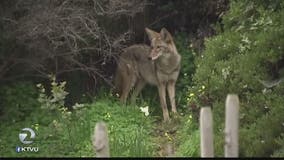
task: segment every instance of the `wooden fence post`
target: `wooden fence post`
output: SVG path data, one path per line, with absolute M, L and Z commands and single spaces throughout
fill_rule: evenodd
M 209 107 L 202 107 L 200 113 L 200 123 L 201 141 L 201 157 L 214 157 L 213 137 L 213 125 L 211 108 Z
M 107 129 L 106 124 L 103 122 L 98 122 L 96 125 L 94 132 L 93 141 L 93 143 L 94 149 L 96 153 L 96 157 L 110 157 L 109 148 L 109 143 Z
M 226 116 L 225 125 L 225 157 L 238 157 L 238 146 L 239 148 L 238 140 L 238 136 L 239 118 L 239 100 L 237 95 L 233 94 L 229 94 L 227 97 L 226 102 L 226 113 L 225 118 Z

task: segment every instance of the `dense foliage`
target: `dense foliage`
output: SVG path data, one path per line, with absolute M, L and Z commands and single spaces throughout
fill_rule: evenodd
M 200 107 L 208 105 L 213 108 L 215 140 L 215 151 L 217 156 L 224 156 L 223 152 L 224 109 L 226 95 L 230 93 L 238 94 L 240 101 L 240 156 L 280 156 L 283 149 L 283 134 L 284 128 L 283 124 L 284 120 L 283 95 L 283 88 L 281 68 L 283 58 L 284 30 L 284 5 L 283 1 L 245 1 L 232 1 L 228 12 L 223 18 L 224 28 L 224 32 L 220 32 L 217 36 L 207 39 L 205 44 L 206 48 L 202 56 L 198 58 L 196 62 L 197 66 L 196 73 L 193 78 L 194 80 L 194 86 L 188 91 L 189 105 L 197 105 Z M 205 90 L 202 95 L 196 88 L 202 88 L 203 85 Z M 188 141 L 186 143 L 196 143 Z

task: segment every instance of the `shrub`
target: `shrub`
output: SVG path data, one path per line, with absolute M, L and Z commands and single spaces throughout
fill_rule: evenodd
M 23 120 L 31 114 L 39 105 L 37 101 L 36 100 L 36 96 L 37 98 L 38 94 L 35 87 L 34 86 L 31 82 L 18 82 L 16 83 L 15 83 L 0 87 L 0 120 L 3 121 L 15 122 Z
M 224 113 L 224 108 L 226 95 L 230 93 L 238 94 L 240 99 L 240 156 L 266 156 L 277 155 L 281 149 L 281 145 L 277 143 L 283 130 L 283 97 L 283 83 L 267 87 L 263 80 L 270 82 L 278 78 L 283 78 L 283 74 L 280 72 L 283 59 L 284 27 L 284 14 L 283 9 L 284 5 L 283 1 L 256 1 L 231 1 L 230 9 L 223 18 L 224 28 L 224 32 L 208 39 L 205 42 L 206 49 L 200 57 L 196 58 L 196 71 L 193 77 L 194 86 L 188 90 L 188 103 L 198 105 L 198 107 L 207 105 L 212 106 L 214 119 L 214 142 L 216 156 L 223 156 L 224 151 L 223 147 Z
M 182 58 L 181 61 L 181 67 L 180 74 L 178 80 L 176 84 L 176 94 L 177 102 L 183 110 L 185 109 L 187 105 L 186 96 L 186 92 L 188 89 L 192 84 L 192 77 L 195 71 L 194 57 L 194 53 L 193 52 L 190 48 L 189 38 L 188 37 L 187 38 L 185 33 L 181 32 L 182 33 L 178 33 L 175 38 L 175 43 L 178 51 Z

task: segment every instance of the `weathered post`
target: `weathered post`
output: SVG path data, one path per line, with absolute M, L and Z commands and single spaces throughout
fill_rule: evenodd
M 93 141 L 93 143 L 94 149 L 96 153 L 96 157 L 110 157 L 109 148 L 109 143 L 107 129 L 106 124 L 103 122 L 98 122 L 96 125 L 94 132 Z
M 226 113 L 225 118 L 226 116 L 225 125 L 225 157 L 238 157 L 238 145 L 239 147 L 238 140 L 238 136 L 239 118 L 239 101 L 238 96 L 233 94 L 229 94 L 227 97 L 226 102 Z
M 214 157 L 213 137 L 213 125 L 211 108 L 209 107 L 202 107 L 200 113 L 200 123 L 201 141 L 201 157 Z

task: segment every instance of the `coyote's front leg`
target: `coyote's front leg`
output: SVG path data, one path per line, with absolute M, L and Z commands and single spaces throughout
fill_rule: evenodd
M 167 89 L 169 96 L 171 104 L 173 114 L 174 113 L 178 112 L 177 111 L 176 109 L 175 96 L 175 84 L 176 82 L 172 80 L 173 81 L 169 81 L 167 85 Z
M 168 121 L 170 120 L 168 111 L 166 101 L 166 87 L 164 83 L 162 83 L 158 85 L 158 88 L 160 100 L 160 104 L 162 108 L 164 121 Z

